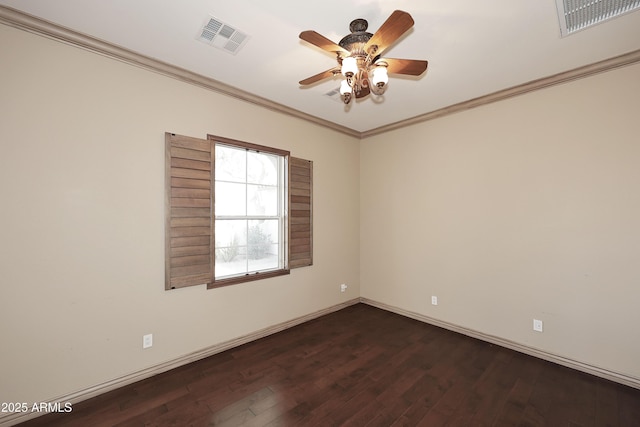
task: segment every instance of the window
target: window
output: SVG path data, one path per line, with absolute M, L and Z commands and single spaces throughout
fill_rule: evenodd
M 224 141 L 215 141 L 215 280 L 219 283 L 224 280 L 246 275 L 282 271 L 287 269 L 286 228 L 287 196 L 286 175 L 289 153 L 264 147 L 258 149 L 244 143 Z
M 289 273 L 289 269 L 312 265 L 312 162 L 291 157 L 287 151 L 210 135 L 206 140 L 171 134 L 166 134 L 165 263 L 165 289 L 172 289 L 206 283 L 209 289 Z

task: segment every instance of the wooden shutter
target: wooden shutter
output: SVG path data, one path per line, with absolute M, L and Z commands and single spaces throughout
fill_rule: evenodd
M 165 140 L 165 290 L 189 286 L 212 283 L 214 278 L 214 263 L 213 259 L 214 249 L 213 199 L 212 195 L 215 152 L 210 141 L 166 133 Z
M 289 217 L 289 268 L 296 268 L 312 265 L 313 243 L 312 200 L 313 164 L 311 161 L 290 157 L 289 164 L 289 207 L 290 212 Z

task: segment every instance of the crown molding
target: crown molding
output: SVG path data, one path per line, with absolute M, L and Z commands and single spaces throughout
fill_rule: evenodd
M 361 138 L 361 133 L 357 131 L 311 115 L 255 95 L 218 81 L 167 63 L 148 57 L 127 49 L 30 15 L 12 8 L 0 5 L 0 23 L 76 47 L 175 79 L 274 111 L 308 121 L 316 124 L 357 138 Z
M 591 64 L 519 85 L 449 106 L 421 115 L 412 118 L 387 125 L 362 133 L 360 138 L 365 138 L 430 120 L 511 98 L 549 87 L 566 83 L 626 66 L 635 64 L 640 62 L 640 49 L 631 52 Z
M 359 139 L 363 139 L 391 131 L 525 94 L 557 85 L 566 83 L 640 62 L 640 49 L 608 59 L 485 95 L 436 110 L 411 118 L 362 132 L 322 119 L 244 91 L 240 89 L 132 51 L 5 6 L 0 6 L 0 23 L 67 44 L 175 79 L 274 111 L 310 122 Z

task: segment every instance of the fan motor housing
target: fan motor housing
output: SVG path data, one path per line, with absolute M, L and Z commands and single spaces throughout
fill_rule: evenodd
M 363 50 L 364 45 L 370 40 L 373 34 L 365 31 L 368 27 L 368 22 L 364 19 L 360 18 L 352 21 L 349 26 L 351 33 L 341 39 L 339 43 L 339 46 L 349 51 L 353 54 L 364 53 Z

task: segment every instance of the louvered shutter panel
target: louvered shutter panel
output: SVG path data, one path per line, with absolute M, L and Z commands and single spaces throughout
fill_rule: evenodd
M 296 268 L 312 265 L 313 257 L 313 237 L 312 202 L 313 163 L 307 160 L 290 157 L 289 164 L 289 231 L 290 235 L 289 248 L 289 268 Z
M 215 152 L 210 141 L 167 133 L 165 137 L 166 162 L 165 173 L 165 290 L 212 283 L 214 278 L 214 263 L 213 259 L 214 249 L 213 199 L 212 195 Z

